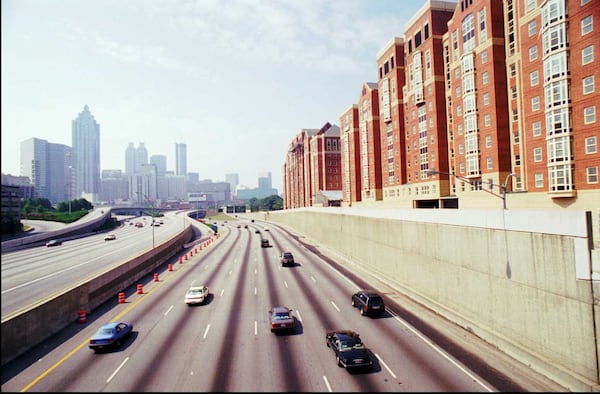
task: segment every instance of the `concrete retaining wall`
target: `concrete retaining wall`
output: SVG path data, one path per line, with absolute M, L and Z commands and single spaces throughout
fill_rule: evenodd
M 169 240 L 150 251 L 127 262 L 120 263 L 91 279 L 83 282 L 55 297 L 44 301 L 32 308 L 15 316 L 10 316 L 1 323 L 2 365 L 14 359 L 42 341 L 55 334 L 68 325 L 77 321 L 79 309 L 83 309 L 88 313 L 114 296 L 117 302 L 117 294 L 154 270 L 182 249 L 183 245 L 190 240 L 193 234 L 191 224 L 181 233 L 176 235 Z
M 574 391 L 588 391 L 597 386 L 599 380 L 597 340 L 599 285 L 590 278 L 595 277 L 591 255 L 591 218 L 589 212 L 578 211 L 558 212 L 503 210 L 446 210 L 326 208 L 304 208 L 262 214 L 261 219 L 281 224 L 317 244 L 332 250 L 392 281 L 400 291 L 467 329 L 522 362 Z

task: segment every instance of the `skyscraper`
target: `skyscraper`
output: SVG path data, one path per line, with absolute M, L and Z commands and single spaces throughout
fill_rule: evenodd
M 136 150 L 133 143 L 129 142 L 125 152 L 125 173 L 127 174 L 131 174 L 135 172 L 136 168 Z
M 75 194 L 72 198 L 86 198 L 92 202 L 96 201 L 99 192 L 100 176 L 100 127 L 89 110 L 88 105 L 85 105 L 83 111 L 72 122 L 72 143 L 74 162 L 74 168 L 75 172 L 74 177 L 75 185 L 74 190 Z
M 148 164 L 148 151 L 143 142 L 140 142 L 136 151 L 135 172 L 145 172 L 143 168 L 144 165 Z
M 176 175 L 180 175 L 187 176 L 187 148 L 185 143 L 176 143 Z

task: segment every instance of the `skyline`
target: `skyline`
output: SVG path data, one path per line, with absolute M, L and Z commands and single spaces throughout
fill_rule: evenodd
M 85 3 L 70 0 L 54 3 L 36 0 L 2 2 L 2 153 L 2 173 L 19 175 L 20 143 L 34 137 L 71 146 L 71 123 L 86 104 L 100 126 L 100 169 L 124 169 L 127 144 L 144 142 L 150 155 L 166 154 L 168 170 L 175 170 L 175 143 L 183 142 L 188 147 L 188 171 L 199 173 L 200 178 L 223 182 L 227 173 L 238 173 L 241 185 L 255 187 L 260 173 L 271 172 L 274 187 L 282 194 L 282 168 L 290 142 L 301 129 L 319 129 L 327 122 L 338 124 L 341 113 L 358 100 L 362 83 L 377 81 L 376 56 L 393 37 L 403 37 L 405 24 L 427 2 L 363 1 L 237 1 L 229 2 L 211 1 L 164 3 L 157 1 L 126 3 L 117 2 Z

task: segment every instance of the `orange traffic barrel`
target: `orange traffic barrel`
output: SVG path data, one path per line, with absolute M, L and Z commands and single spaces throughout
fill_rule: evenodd
M 159 275 L 158 273 L 154 273 L 153 279 L 154 277 L 154 282 L 158 282 L 159 280 Z
M 143 285 L 141 284 L 137 284 L 137 294 L 143 294 Z
M 173 271 L 173 265 L 172 264 L 168 264 L 168 271 Z
M 86 323 L 87 319 L 86 318 L 86 314 L 85 310 L 81 309 L 78 312 L 78 323 Z
M 125 303 L 125 293 L 123 292 L 119 292 L 118 295 L 118 303 L 120 304 Z

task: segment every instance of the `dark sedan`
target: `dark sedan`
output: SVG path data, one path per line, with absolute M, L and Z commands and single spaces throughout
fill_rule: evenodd
M 107 323 L 100 327 L 92 337 L 89 342 L 89 348 L 97 352 L 103 349 L 113 348 L 118 349 L 126 338 L 132 333 L 133 325 L 126 322 L 110 322 L 112 323 Z
M 368 367 L 372 365 L 372 361 L 370 356 L 358 334 L 356 332 L 349 330 L 338 330 L 334 331 L 326 332 L 326 345 L 332 349 L 335 353 L 338 366 L 346 368 L 351 368 Z
M 61 241 L 56 239 L 51 239 L 53 240 L 49 240 L 46 244 L 47 247 L 57 246 L 62 245 L 62 243 Z

